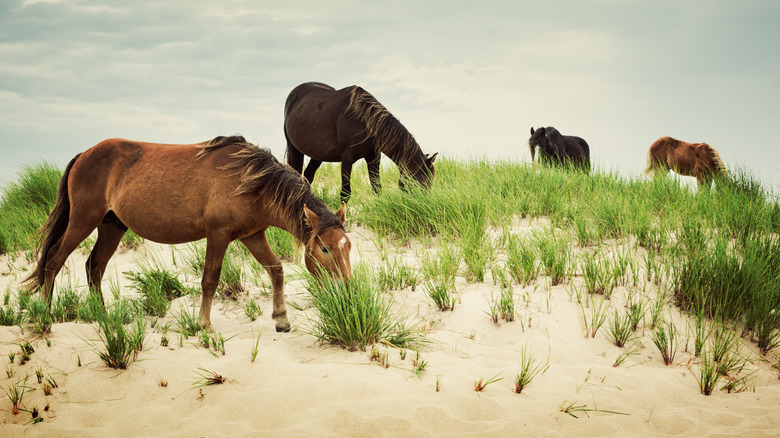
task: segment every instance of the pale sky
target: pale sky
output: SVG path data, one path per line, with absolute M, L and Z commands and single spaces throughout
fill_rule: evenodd
M 338 88 L 359 84 L 382 102 L 414 135 L 424 152 L 457 159 L 482 158 L 530 161 L 527 143 L 530 127 L 553 126 L 565 134 L 582 136 L 590 145 L 594 167 L 639 177 L 645 167 L 647 150 L 654 140 L 667 135 L 691 142 L 706 142 L 718 150 L 728 167 L 745 167 L 769 184 L 780 187 L 780 146 L 774 143 L 780 123 L 780 1 L 648 1 L 628 0 L 494 1 L 222 1 L 38 1 L 0 0 L 0 184 L 12 180 L 22 165 L 49 159 L 63 167 L 74 155 L 109 137 L 158 142 L 191 143 L 239 133 L 284 159 L 283 108 L 287 93 L 302 82 L 321 81 Z

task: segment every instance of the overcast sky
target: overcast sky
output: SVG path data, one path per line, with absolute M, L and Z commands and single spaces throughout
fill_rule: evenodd
M 90 0 L 38 1 L 0 0 L 0 184 L 12 180 L 22 165 L 49 160 L 63 167 L 71 157 L 110 136 L 157 142 L 188 143 L 239 133 L 284 159 L 283 108 L 287 93 L 301 82 L 318 81 L 340 88 L 355 84 L 365 87 L 411 131 L 425 152 L 458 159 L 480 158 L 530 160 L 527 144 L 530 127 L 556 126 L 562 133 L 581 136 L 590 144 L 594 166 L 638 177 L 645 168 L 647 148 L 657 138 L 668 135 L 691 142 L 707 142 L 718 150 L 728 167 L 745 167 L 768 183 L 780 187 L 780 147 L 775 140 L 780 123 L 780 1 L 644 1 L 622 0 L 586 1 L 317 1 L 116 1 Z

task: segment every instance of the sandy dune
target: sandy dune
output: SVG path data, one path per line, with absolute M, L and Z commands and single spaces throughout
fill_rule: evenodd
M 127 370 L 117 371 L 106 367 L 89 344 L 97 340 L 96 324 L 76 323 L 54 324 L 50 338 L 52 347 L 20 327 L 0 327 L 0 360 L 4 369 L 15 368 L 14 378 L 2 373 L 0 385 L 5 389 L 28 373 L 28 385 L 35 389 L 24 396 L 24 407 L 51 405 L 40 424 L 30 424 L 30 413 L 11 414 L 11 403 L 0 395 L 0 436 L 352 436 L 755 436 L 780 436 L 780 387 L 774 354 L 761 358 L 745 340 L 744 350 L 754 371 L 754 390 L 733 394 L 717 391 L 710 396 L 701 395 L 694 375 L 699 371 L 691 354 L 680 350 L 672 366 L 665 366 L 646 329 L 639 328 L 643 349 L 620 367 L 612 366 L 621 350 L 608 341 L 604 327 L 594 339 L 584 337 L 579 307 L 568 283 L 549 288 L 542 276 L 536 286 L 514 287 L 521 304 L 517 321 L 495 325 L 487 315 L 491 294 L 500 291 L 492 282 L 470 283 L 458 277 L 457 288 L 461 298 L 454 311 L 442 312 L 430 304 L 421 287 L 394 292 L 397 309 L 426 328 L 431 344 L 419 353 L 428 364 L 420 376 L 414 374 L 410 351 L 403 360 L 399 349 L 378 346 L 381 353 L 388 349 L 389 369 L 371 361 L 367 351 L 350 351 L 320 343 L 306 331 L 314 315 L 301 282 L 290 277 L 286 283 L 287 300 L 303 307 L 303 311 L 289 306 L 292 333 L 275 333 L 270 298 L 259 296 L 257 286 L 250 287 L 250 299 L 257 299 L 265 314 L 251 323 L 236 302 L 216 301 L 212 313 L 213 326 L 227 339 L 225 355 L 209 353 L 191 337 L 180 346 L 177 332 L 169 331 L 169 347 L 160 346 L 161 333 L 149 329 L 144 349 Z M 124 296 L 135 295 L 121 272 L 135 269 L 134 260 L 152 254 L 170 263 L 171 247 L 146 242 L 140 250 L 116 255 L 108 272 L 119 276 Z M 541 361 L 549 357 L 549 369 L 520 394 L 513 393 L 514 378 L 520 367 L 521 348 L 527 345 Z M 352 254 L 353 266 L 360 260 L 375 264 L 379 255 L 369 231 L 353 225 L 349 233 L 355 247 Z M 0 260 L 0 291 L 17 285 L 31 267 L 22 257 L 3 256 Z M 19 350 L 17 343 L 27 338 L 37 350 L 26 365 L 9 365 L 8 353 Z M 84 286 L 83 254 L 73 254 L 69 262 L 69 271 L 60 277 Z M 225 384 L 193 388 L 199 366 L 228 378 Z M 36 366 L 53 376 L 59 385 L 48 398 L 35 381 Z M 418 243 L 396 249 L 408 264 L 417 263 L 426 247 Z M 665 314 L 676 321 L 685 340 L 686 317 L 670 306 Z M 250 362 L 253 333 L 262 332 L 257 360 Z M 621 309 L 626 290 L 620 286 L 610 304 Z M 502 379 L 475 393 L 475 380 Z M 518 221 L 516 231 L 525 232 L 541 224 Z M 193 305 L 188 297 L 176 300 L 172 309 Z M 576 418 L 560 410 L 569 405 L 593 411 L 575 410 Z M 288 276 L 301 268 L 298 263 L 285 266 Z M 182 276 L 195 285 L 200 279 Z

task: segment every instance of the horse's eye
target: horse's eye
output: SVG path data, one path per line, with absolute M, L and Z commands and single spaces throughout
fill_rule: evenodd
M 328 246 L 324 245 L 321 247 L 321 251 L 326 254 L 329 254 L 330 251 Z

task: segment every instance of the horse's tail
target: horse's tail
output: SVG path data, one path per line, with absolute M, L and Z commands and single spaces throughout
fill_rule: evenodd
M 651 146 L 647 154 L 647 166 L 644 172 L 645 174 L 649 174 L 653 169 L 653 147 Z
M 722 160 L 718 153 L 715 149 L 708 145 L 707 144 L 707 148 L 715 166 L 717 169 L 717 173 L 721 175 L 724 179 L 728 177 L 728 173 L 725 164 Z
M 37 265 L 34 271 L 23 282 L 27 284 L 28 291 L 32 291 L 43 285 L 45 279 L 46 267 L 48 259 L 48 254 L 54 245 L 58 243 L 67 228 L 69 221 L 70 205 L 68 191 L 68 177 L 72 167 L 81 154 L 78 154 L 69 162 L 60 180 L 57 198 L 55 205 L 49 217 L 43 226 L 39 229 L 39 238 L 35 250 L 37 261 Z

